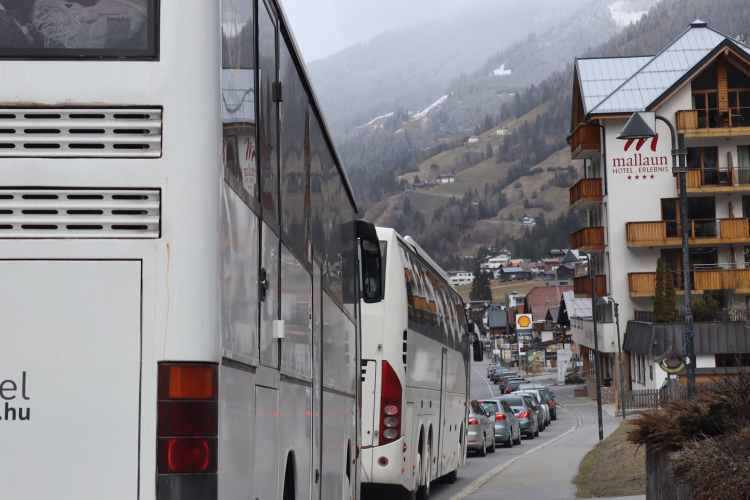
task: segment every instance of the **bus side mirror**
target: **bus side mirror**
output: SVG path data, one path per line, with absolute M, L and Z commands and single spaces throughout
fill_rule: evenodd
M 478 340 L 477 340 L 473 342 L 473 348 L 474 360 L 475 362 L 479 362 L 483 361 L 483 352 L 484 354 L 482 342 Z
M 362 297 L 365 303 L 377 303 L 383 300 L 383 276 L 382 259 L 379 239 L 374 225 L 364 220 L 359 220 L 357 223 L 357 230 L 360 243 L 360 258 L 362 290 Z

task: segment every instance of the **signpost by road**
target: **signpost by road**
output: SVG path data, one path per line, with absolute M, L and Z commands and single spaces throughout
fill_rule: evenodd
M 565 381 L 565 376 L 567 369 L 572 357 L 572 350 L 568 349 L 557 350 L 557 361 L 558 377 L 557 379 L 558 385 L 564 385 Z

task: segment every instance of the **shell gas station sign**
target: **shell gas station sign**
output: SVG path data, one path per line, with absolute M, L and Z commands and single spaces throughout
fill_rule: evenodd
M 517 330 L 532 330 L 532 316 L 529 314 L 522 314 L 517 316 L 516 320 Z

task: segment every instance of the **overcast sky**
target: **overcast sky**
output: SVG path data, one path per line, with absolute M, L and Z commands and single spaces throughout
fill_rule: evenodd
M 287 14 L 296 38 L 306 62 L 324 58 L 353 44 L 369 39 L 382 32 L 390 29 L 412 25 L 441 17 L 484 0 L 294 0 L 282 0 L 282 4 Z

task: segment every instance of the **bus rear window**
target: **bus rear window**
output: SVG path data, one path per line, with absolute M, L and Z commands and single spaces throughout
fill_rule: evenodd
M 155 59 L 157 55 L 156 19 L 157 0 L 0 0 L 0 58 L 45 59 L 74 58 L 132 58 Z

